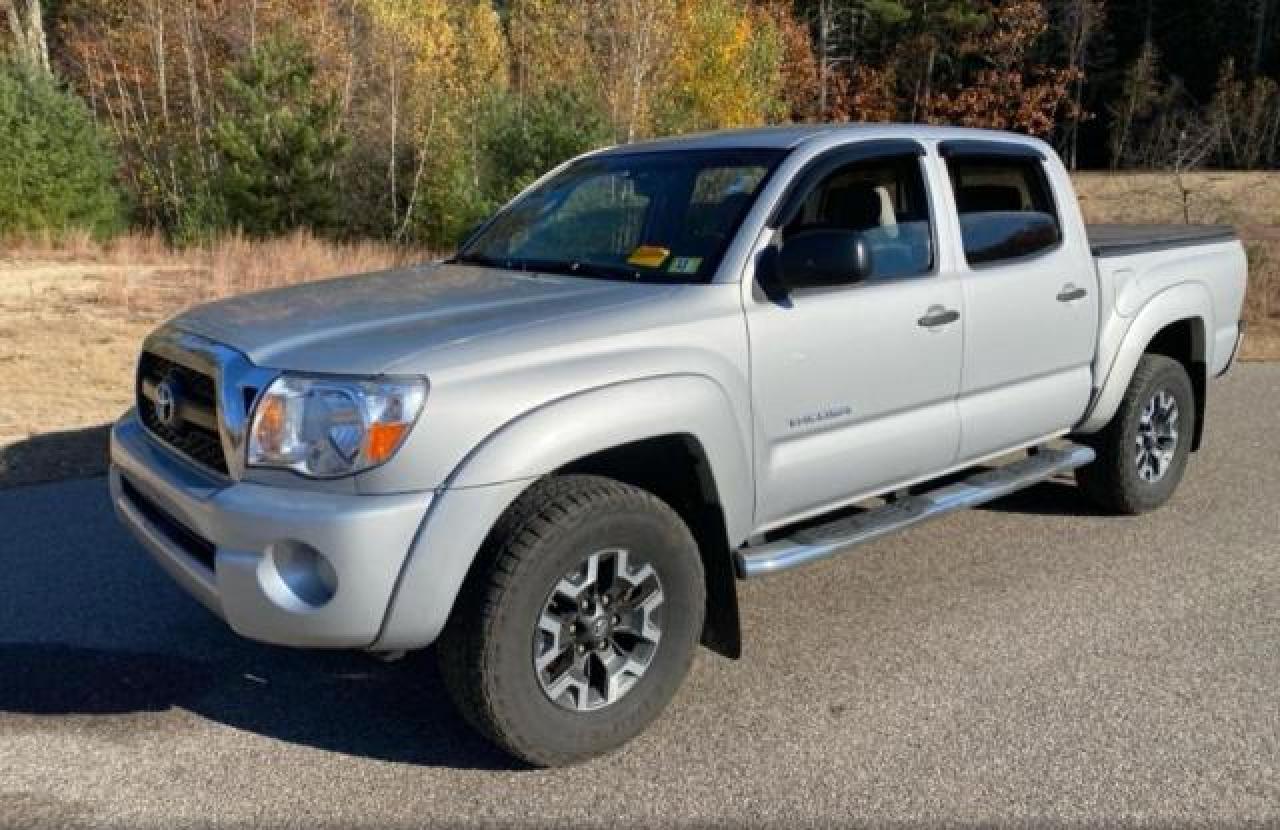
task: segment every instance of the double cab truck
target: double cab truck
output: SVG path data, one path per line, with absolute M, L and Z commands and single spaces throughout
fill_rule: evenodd
M 466 720 L 509 753 L 536 765 L 568 764 L 615 748 L 643 730 L 670 702 L 700 643 L 732 658 L 741 653 L 736 583 L 835 556 L 925 521 L 1072 471 L 1083 494 L 1117 515 L 1147 512 L 1168 501 L 1202 439 L 1210 379 L 1229 370 L 1241 341 L 1246 252 L 1228 227 L 1085 226 L 1066 169 L 1046 143 L 1013 134 L 932 127 L 832 125 L 721 132 L 608 148 L 569 161 L 538 180 L 471 234 L 448 261 L 236 297 L 187 310 L 148 337 L 137 365 L 135 406 L 113 426 L 109 485 L 119 518 L 181 586 L 243 636 L 275 644 L 398 653 L 435 644 L 444 683 Z

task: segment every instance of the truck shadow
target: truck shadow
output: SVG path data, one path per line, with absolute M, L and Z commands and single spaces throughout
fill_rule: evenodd
M 130 735 L 164 732 L 184 723 L 200 728 L 185 712 L 266 737 L 345 754 L 407 764 L 489 770 L 522 768 L 470 730 L 447 699 L 430 651 L 416 653 L 397 663 L 382 663 L 360 653 L 291 650 L 260 645 L 237 637 L 211 614 L 180 592 L 116 523 L 109 506 L 104 479 L 98 478 L 0 490 L 0 660 L 0 721 L 5 731 L 56 732 L 91 715 L 105 729 Z
M 243 656 L 206 660 L 166 653 L 31 642 L 0 644 L 0 662 L 7 677 L 0 684 L 0 715 L 32 715 L 27 728 L 58 728 L 51 720 L 66 716 L 107 716 L 161 713 L 178 708 L 222 724 L 275 739 L 354 756 L 408 764 L 466 769 L 511 770 L 521 768 L 469 730 L 445 697 L 429 655 L 415 655 L 396 665 L 381 665 L 365 655 L 308 653 L 263 655 L 264 650 L 246 642 Z M 172 728 L 173 724 L 131 719 L 121 726 L 130 734 Z
M 16 442 L 0 446 L 0 489 L 15 486 L 104 474 L 106 469 L 110 424 L 34 435 Z
M 1070 477 L 1062 477 L 1044 481 L 1020 491 L 983 505 L 979 509 L 997 512 L 1047 516 L 1099 516 L 1106 515 L 1083 495 Z

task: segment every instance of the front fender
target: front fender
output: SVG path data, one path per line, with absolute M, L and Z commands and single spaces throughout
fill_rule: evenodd
M 661 435 L 691 435 L 701 446 L 713 476 L 731 545 L 741 541 L 749 533 L 754 501 L 753 476 L 744 431 L 726 394 L 718 384 L 702 375 L 669 375 L 602 386 L 544 404 L 508 422 L 475 447 L 452 473 L 423 522 L 404 565 L 374 650 L 393 650 L 422 647 L 437 639 L 477 552 L 494 524 L 532 481 L 586 455 Z
M 515 480 L 532 480 L 591 454 L 641 440 L 666 435 L 690 435 L 700 444 L 711 470 L 731 543 L 742 539 L 749 533 L 754 501 L 753 477 L 745 430 L 729 398 L 718 383 L 703 375 L 682 374 L 622 382 L 578 393 L 541 406 L 507 423 L 473 450 L 450 477 L 447 488 L 468 488 Z
M 1108 350 L 1105 340 L 1099 353 L 1098 370 L 1103 379 L 1092 406 L 1077 429 L 1081 433 L 1097 432 L 1107 425 L 1118 409 L 1141 357 L 1160 330 L 1173 323 L 1189 319 L 1200 321 L 1203 333 L 1214 331 L 1212 299 L 1207 288 L 1200 282 L 1185 282 L 1154 295 L 1131 320 L 1128 326 L 1110 336 L 1116 341 Z M 1199 354 L 1196 359 L 1203 362 L 1206 356 Z M 1106 358 L 1109 352 L 1112 356 L 1108 362 Z M 1204 348 L 1202 337 L 1200 347 Z

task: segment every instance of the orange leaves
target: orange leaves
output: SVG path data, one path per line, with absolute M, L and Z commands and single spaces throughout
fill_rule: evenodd
M 965 4 L 935 4 L 929 12 L 922 6 L 888 24 L 881 34 L 886 43 L 897 44 L 878 54 L 868 51 L 856 56 L 828 89 L 829 116 L 845 116 L 868 121 L 911 120 L 974 127 L 1016 130 L 1039 136 L 1050 135 L 1063 117 L 1078 117 L 1070 92 L 1082 72 L 1042 64 L 1033 60 L 1034 48 L 1048 28 L 1045 0 L 977 0 Z
M 1062 116 L 1078 117 L 1069 94 L 1071 87 L 1083 74 L 1077 69 L 1060 69 L 1028 61 L 1032 48 L 1048 27 L 1044 0 L 1006 0 L 992 7 L 991 24 L 982 33 L 984 47 L 981 55 L 988 65 L 972 73 L 965 85 L 939 95 L 929 103 L 927 120 L 965 126 L 1015 130 L 1038 136 L 1049 136 Z

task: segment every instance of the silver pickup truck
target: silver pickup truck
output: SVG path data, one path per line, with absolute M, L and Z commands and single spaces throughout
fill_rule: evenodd
M 508 752 L 538 765 L 570 763 L 618 747 L 657 717 L 679 686 L 699 642 L 733 658 L 741 651 L 735 583 L 848 552 L 863 543 L 1072 470 L 1087 496 L 1116 514 L 1148 511 L 1169 500 L 1202 436 L 1209 379 L 1228 370 L 1239 346 L 1247 257 L 1230 229 L 1211 227 L 1085 227 L 1065 168 L 1045 143 L 1005 133 L 901 126 L 803 126 L 690 136 L 595 151 L 549 172 L 487 221 L 445 262 L 238 297 L 189 310 L 148 337 L 137 368 L 137 404 L 112 430 L 110 489 L 119 517 L 178 583 L 243 636 L 285 646 L 354 648 L 392 654 L 436 643 L 443 679 L 464 717 Z

